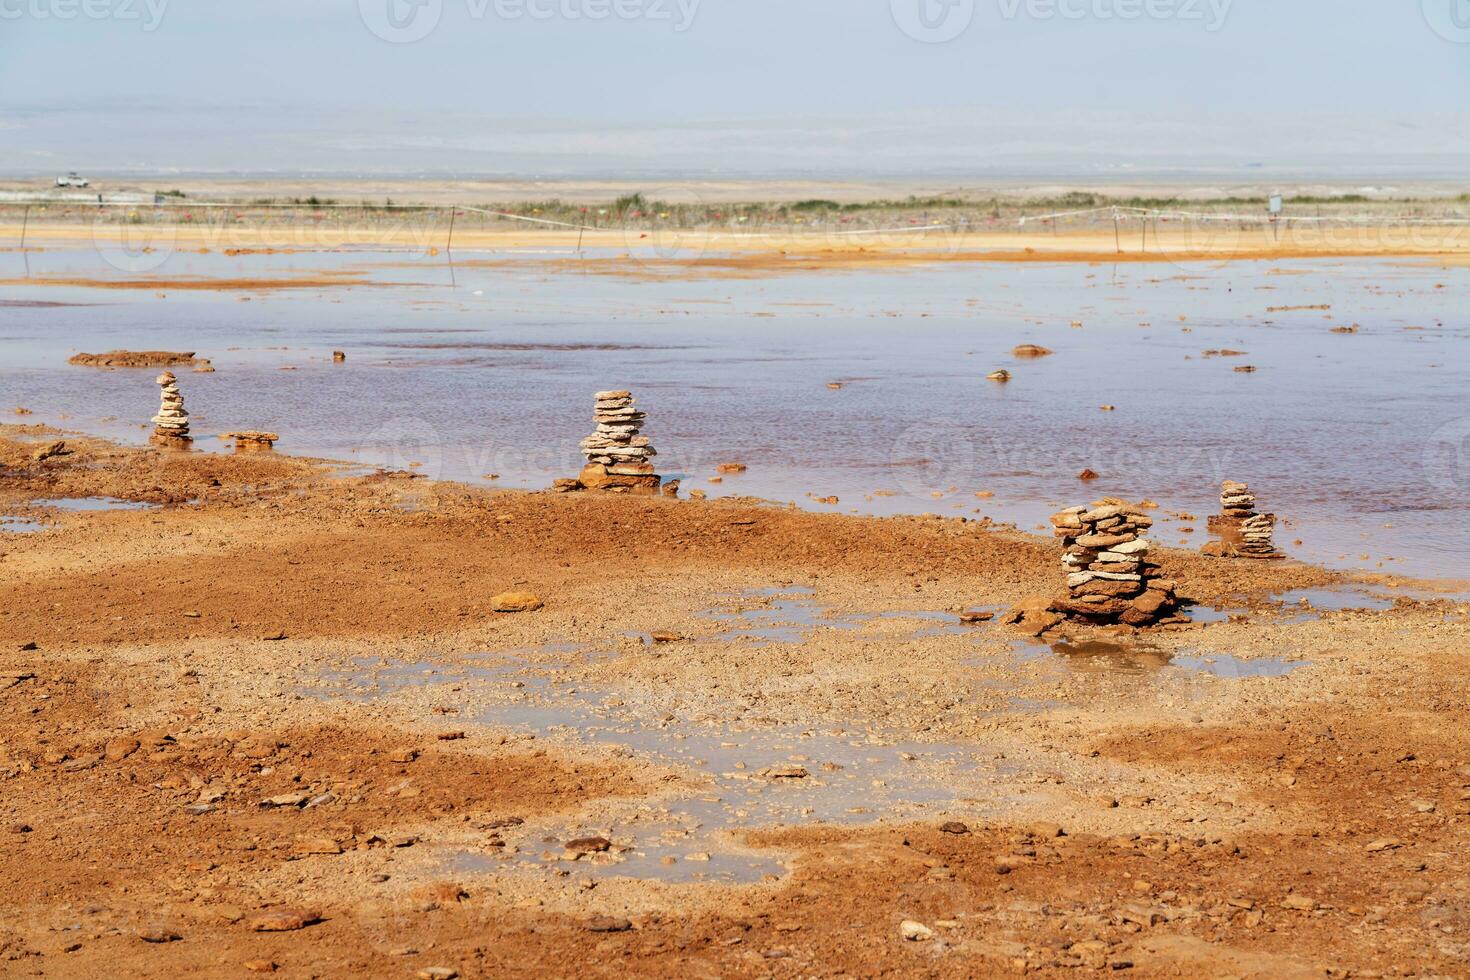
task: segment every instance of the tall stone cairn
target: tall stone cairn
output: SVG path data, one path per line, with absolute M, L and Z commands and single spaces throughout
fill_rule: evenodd
M 1244 557 L 1260 559 L 1274 559 L 1284 557 L 1272 542 L 1276 518 L 1274 514 L 1261 514 L 1256 511 L 1256 498 L 1246 484 L 1227 480 L 1222 483 L 1221 498 L 1221 513 L 1209 518 L 1208 529 L 1221 540 L 1207 543 L 1201 550 L 1205 554 L 1218 557 Z
M 1086 507 L 1073 507 L 1051 516 L 1052 524 L 1064 547 L 1062 563 L 1067 575 L 1067 595 L 1053 602 L 1050 609 L 1072 619 L 1095 625 L 1119 623 L 1134 627 L 1147 627 L 1173 615 L 1178 605 L 1173 581 L 1159 577 L 1159 566 L 1148 561 L 1149 542 L 1139 535 L 1154 523 L 1139 507 L 1109 497 Z
M 633 395 L 628 391 L 602 391 L 595 395 L 594 420 L 597 424 L 597 430 L 579 443 L 587 462 L 577 480 L 583 489 L 630 493 L 653 494 L 659 490 L 661 479 L 651 461 L 657 454 L 646 436 L 639 435 L 647 415 L 635 408 Z
M 184 401 L 177 384 L 177 380 L 172 372 L 165 371 L 156 378 L 156 382 L 161 388 L 161 404 L 158 414 L 151 419 L 155 426 L 154 437 L 161 440 L 176 441 L 185 441 L 190 439 L 189 430 L 189 416 L 184 407 Z

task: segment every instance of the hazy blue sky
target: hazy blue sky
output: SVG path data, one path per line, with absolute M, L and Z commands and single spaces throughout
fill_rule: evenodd
M 1470 160 L 1470 0 L 240 0 L 0 0 L 0 171 L 94 168 L 418 170 L 653 169 L 666 165 L 727 169 L 796 168 L 918 171 L 980 161 L 1092 154 L 1100 161 L 1160 161 L 1166 154 L 1256 157 Z

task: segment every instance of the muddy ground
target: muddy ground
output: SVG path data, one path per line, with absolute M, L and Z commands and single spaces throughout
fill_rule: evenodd
M 1470 975 L 1470 736 L 1465 727 L 1470 634 L 1465 598 L 1398 587 L 1334 610 L 1322 597 L 1366 587 L 1304 564 L 1218 560 L 1164 549 L 1161 560 L 1201 622 L 1180 630 L 1023 638 L 995 621 L 961 625 L 961 610 L 996 611 L 1060 584 L 1053 541 L 971 520 L 817 515 L 753 501 L 706 502 L 481 490 L 271 454 L 225 455 L 121 447 L 36 426 L 0 426 L 0 516 L 0 566 L 0 975 L 514 976 L 519 975 L 981 976 L 985 975 L 1275 976 Z M 102 496 L 154 507 L 69 511 L 37 501 Z M 492 598 L 510 590 L 534 592 L 544 608 L 503 614 Z M 38 461 L 34 451 L 61 437 L 71 452 Z M 1313 605 L 1275 601 L 1307 588 Z

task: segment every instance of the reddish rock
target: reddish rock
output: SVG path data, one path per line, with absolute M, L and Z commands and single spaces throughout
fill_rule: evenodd
M 543 608 L 544 604 L 540 598 L 532 593 L 524 591 L 510 591 L 495 596 L 492 600 L 492 608 L 494 612 L 511 613 L 534 611 Z

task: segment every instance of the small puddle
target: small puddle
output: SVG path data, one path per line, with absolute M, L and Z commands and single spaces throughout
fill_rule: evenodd
M 705 639 L 720 642 L 747 641 L 757 646 L 779 643 L 800 644 L 809 632 L 822 627 L 849 630 L 861 628 L 864 621 L 850 617 L 833 617 L 810 597 L 815 591 L 809 587 L 794 586 L 744 590 L 724 607 L 699 613 L 703 617 L 730 624 L 729 628 Z
M 876 613 L 837 613 L 817 603 L 811 596 L 815 590 L 804 586 L 744 590 L 725 606 L 700 613 L 703 617 L 730 624 L 730 628 L 703 640 L 723 642 L 746 640 L 757 646 L 779 643 L 802 643 L 812 631 L 823 628 L 852 631 L 865 629 L 873 623 L 888 620 L 912 620 L 928 623 L 910 634 L 910 638 L 976 634 L 977 625 L 962 623 L 957 613 L 932 610 L 889 610 Z M 997 616 L 1003 607 L 997 606 L 983 609 Z
M 1061 640 L 1051 645 L 1052 651 L 1059 656 L 1074 670 L 1140 673 L 1156 671 L 1170 664 L 1170 655 L 1154 648 L 1141 645 L 1130 645 L 1108 640 Z
M 159 505 L 147 502 L 125 500 L 100 496 L 79 498 L 54 498 L 31 501 L 32 506 L 49 508 L 72 512 L 128 511 L 157 509 Z
M 1291 661 L 1280 658 L 1243 659 L 1227 654 L 1212 654 L 1175 656 L 1171 662 L 1173 666 L 1194 670 L 1224 678 L 1266 677 L 1271 678 L 1285 676 L 1302 667 L 1307 666 L 1308 661 Z
M 1053 642 L 1019 638 L 1027 645 L 1016 648 L 1019 655 L 1034 660 L 1044 655 L 1048 649 L 1071 670 L 1089 673 L 1149 674 L 1173 667 L 1223 678 L 1273 677 L 1285 676 L 1310 662 L 1276 658 L 1247 659 L 1221 653 L 1169 653 L 1145 643 L 1130 643 L 1109 639 L 1066 639 Z
M 1000 804 L 1007 799 L 989 785 L 1002 771 L 972 745 L 890 741 L 866 729 L 854 732 L 718 727 L 652 714 L 624 701 L 629 694 L 577 687 L 557 674 L 566 667 L 511 656 L 495 666 L 442 667 L 427 663 L 358 662 L 353 668 L 320 674 L 321 683 L 337 691 L 314 694 L 368 702 L 408 688 L 501 688 L 508 700 L 487 705 L 478 689 L 466 699 L 472 705 L 456 721 L 511 728 L 574 744 L 611 746 L 619 754 L 708 776 L 709 783 L 686 796 L 659 801 L 602 801 L 598 822 L 558 823 L 555 817 L 500 831 L 508 846 L 502 851 L 467 851 L 452 857 L 453 866 L 468 870 L 547 869 L 675 882 L 752 882 L 788 871 L 781 855 L 746 847 L 736 839 L 736 831 L 814 822 L 855 824 L 921 818 L 965 795 L 967 804 Z M 566 841 L 600 835 L 612 842 L 610 850 L 573 860 L 562 850 Z
M 1318 588 L 1294 590 L 1278 594 L 1274 601 L 1281 603 L 1285 618 L 1281 621 L 1288 624 L 1304 622 L 1319 618 L 1321 613 L 1350 610 L 1381 611 L 1394 607 L 1394 599 L 1370 586 L 1335 586 Z
M 0 515 L 0 533 L 32 533 L 45 530 L 46 525 L 39 521 L 20 517 Z

